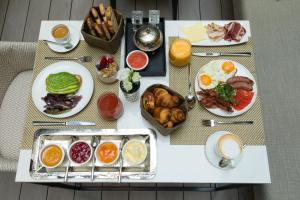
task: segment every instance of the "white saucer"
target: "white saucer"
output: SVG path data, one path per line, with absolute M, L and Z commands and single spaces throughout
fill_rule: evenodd
M 219 167 L 219 162 L 221 159 L 221 157 L 217 155 L 216 150 L 215 152 L 215 147 L 220 137 L 224 135 L 230 133 L 227 131 L 217 131 L 209 136 L 206 143 L 205 148 L 205 154 L 209 162 L 215 167 L 219 169 L 227 170 L 232 169 L 234 168 L 230 167 L 225 167 L 223 168 Z M 242 158 L 242 154 L 240 157 L 234 160 L 236 167 Z
M 69 43 L 70 43 L 74 46 L 70 49 L 65 49 L 62 45 L 58 45 L 53 43 L 47 42 L 49 48 L 55 52 L 62 53 L 68 52 L 74 49 L 79 44 L 80 38 L 80 30 L 78 30 L 72 26 L 70 25 L 65 25 L 69 28 L 70 32 L 70 36 Z M 56 41 L 50 33 L 49 40 L 52 41 Z

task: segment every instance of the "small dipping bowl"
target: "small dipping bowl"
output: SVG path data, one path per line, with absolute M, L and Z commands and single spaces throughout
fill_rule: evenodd
M 88 142 L 81 140 L 79 140 L 74 142 L 70 145 L 68 154 L 69 160 L 73 162 L 74 164 L 82 166 L 83 165 L 87 164 L 90 160 L 92 156 L 92 149 L 91 145 L 87 143 Z
M 147 148 L 145 143 L 144 143 L 139 140 L 135 139 L 130 139 L 124 146 L 122 152 L 122 156 L 127 162 L 130 166 L 136 166 L 142 164 L 145 160 L 147 156 L 148 152 Z
M 123 105 L 121 101 L 117 95 L 111 92 L 107 92 L 109 93 L 104 93 L 101 95 L 100 96 L 97 103 L 98 111 L 101 117 L 106 120 L 116 120 L 120 118 L 122 116 L 123 112 Z
M 69 29 L 66 25 L 62 24 L 57 24 L 59 25 L 54 26 L 51 31 L 52 36 L 56 41 L 57 42 L 64 43 L 62 42 L 67 42 L 70 38 L 70 33 Z
M 117 145 L 112 142 L 105 142 L 98 145 L 95 151 L 95 156 L 98 161 L 104 165 L 113 165 L 119 158 L 119 150 L 117 146 Z
M 138 71 L 142 70 L 147 67 L 148 63 L 149 63 L 149 59 L 148 55 L 144 52 L 139 50 L 134 50 L 127 55 L 126 60 L 127 66 L 132 69 L 136 71 Z
M 45 145 L 41 150 L 39 154 L 39 160 L 42 166 L 49 169 L 55 168 L 59 166 L 63 162 L 65 155 L 64 149 L 59 145 L 53 144 L 48 144 L 50 145 Z

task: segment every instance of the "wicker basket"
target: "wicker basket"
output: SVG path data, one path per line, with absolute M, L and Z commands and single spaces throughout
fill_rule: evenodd
M 119 48 L 121 44 L 122 37 L 124 33 L 124 20 L 122 14 L 115 10 L 114 11 L 118 24 L 118 30 L 114 35 L 111 40 L 108 41 L 92 35 L 88 32 L 88 28 L 85 19 L 83 24 L 81 30 L 81 32 L 85 40 L 89 45 L 97 47 L 102 49 L 110 53 L 114 54 Z M 97 7 L 93 7 L 98 10 L 100 9 Z
M 152 92 L 154 88 L 162 88 L 167 90 L 171 95 L 175 95 L 179 97 L 180 101 L 180 103 L 179 108 L 183 110 L 186 116 L 186 119 L 182 122 L 178 124 L 171 128 L 167 128 L 163 127 L 160 123 L 156 121 L 152 115 L 147 111 L 144 109 L 142 99 L 141 97 L 140 101 L 141 115 L 152 125 L 158 130 L 161 134 L 166 136 L 169 135 L 184 125 L 184 124 L 187 119 L 188 115 L 188 111 L 187 107 L 186 102 L 183 96 L 166 86 L 164 85 L 158 84 L 154 84 L 147 88 L 142 95 L 143 96 L 147 91 Z

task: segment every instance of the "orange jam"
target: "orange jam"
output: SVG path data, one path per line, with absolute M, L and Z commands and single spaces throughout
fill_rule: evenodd
M 117 146 L 114 143 L 108 142 L 104 143 L 102 143 L 97 150 L 97 156 L 99 160 L 103 163 L 104 163 L 108 164 L 113 162 L 117 159 L 118 155 L 118 150 Z
M 41 155 L 41 160 L 45 166 L 52 167 L 58 165 L 59 163 L 62 159 L 63 153 L 61 149 L 61 148 L 56 145 L 50 145 L 44 149 Z
M 69 31 L 67 27 L 63 25 L 61 25 L 54 29 L 52 33 L 54 38 L 62 38 L 66 37 Z

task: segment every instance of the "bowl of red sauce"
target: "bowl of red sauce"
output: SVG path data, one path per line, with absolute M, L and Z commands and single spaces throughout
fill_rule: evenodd
M 117 95 L 111 92 L 107 92 L 109 93 L 105 93 L 100 96 L 97 103 L 98 111 L 101 117 L 107 120 L 116 120 L 120 118 L 122 116 L 123 112 L 123 105 L 121 101 Z
M 139 50 L 135 50 L 131 52 L 127 55 L 126 62 L 128 67 L 136 71 L 138 71 L 142 70 L 148 66 L 149 60 L 148 55 L 144 52 Z
M 86 142 L 82 140 L 79 140 L 72 143 L 69 149 L 69 151 L 68 155 L 70 160 L 74 163 L 79 165 L 83 165 L 89 162 L 92 156 L 92 149 L 91 145 Z

